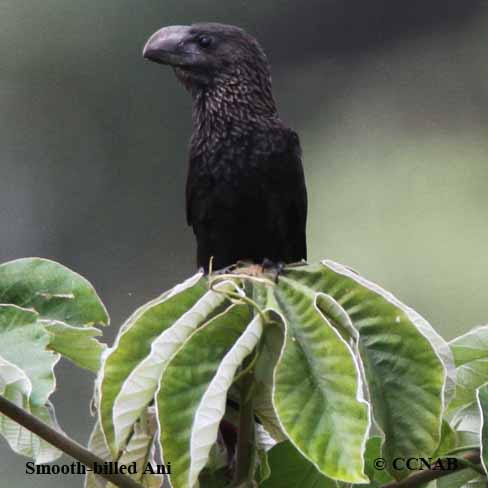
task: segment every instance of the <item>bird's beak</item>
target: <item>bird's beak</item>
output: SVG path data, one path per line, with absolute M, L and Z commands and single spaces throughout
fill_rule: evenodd
M 185 52 L 183 45 L 183 41 L 189 36 L 190 26 L 169 26 L 161 29 L 154 33 L 149 39 L 143 49 L 143 57 L 149 60 L 162 64 L 178 67 L 188 66 L 192 62 L 193 54 L 189 52 Z

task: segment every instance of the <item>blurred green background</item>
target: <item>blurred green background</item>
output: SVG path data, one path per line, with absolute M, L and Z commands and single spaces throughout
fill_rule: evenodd
M 272 63 L 276 99 L 282 116 L 301 136 L 310 203 L 308 234 L 310 262 L 326 257 L 348 265 L 390 290 L 422 314 L 448 339 L 488 320 L 487 294 L 488 286 L 488 68 L 486 55 L 488 14 L 481 1 L 442 0 L 393 2 L 386 0 L 231 1 L 121 0 L 0 0 L 0 221 L 1 229 L 0 262 L 24 256 L 41 256 L 61 261 L 93 281 L 113 317 L 105 338 L 111 343 L 118 327 L 134 308 L 194 272 L 194 241 L 184 217 L 184 193 L 191 106 L 189 96 L 177 83 L 170 70 L 141 60 L 141 49 L 148 36 L 160 26 L 207 20 L 238 24 L 258 36 Z M 93 377 L 63 363 L 58 366 L 58 392 L 53 396 L 61 424 L 69 434 L 85 444 L 93 422 L 87 411 Z M 12 453 L 0 438 L 0 487 L 82 487 L 82 477 L 34 477 L 24 474 L 26 460 Z

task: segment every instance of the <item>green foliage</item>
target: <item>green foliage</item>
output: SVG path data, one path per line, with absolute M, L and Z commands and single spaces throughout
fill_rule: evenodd
M 217 382 L 227 384 L 229 375 L 224 361 L 233 348 L 243 336 L 250 318 L 249 306 L 243 305 L 234 305 L 224 313 L 219 315 L 195 332 L 169 363 L 161 378 L 160 389 L 157 398 L 159 421 L 162 426 L 160 439 L 162 451 L 166 459 L 172 460 L 175 474 L 172 478 L 172 486 L 194 486 L 200 470 L 205 466 L 212 444 L 216 441 L 219 421 L 224 416 L 226 389 L 216 392 L 209 389 Z M 210 408 L 218 410 L 217 417 L 207 416 L 200 410 Z
M 412 473 L 392 468 L 394 458 L 447 456 L 481 447 L 482 466 L 464 470 L 429 483 L 457 487 L 481 482 L 488 459 L 488 369 L 488 327 L 479 327 L 447 344 L 423 318 L 384 289 L 335 262 L 286 267 L 276 282 L 271 274 L 250 275 L 247 269 L 206 277 L 199 273 L 138 309 L 121 328 L 113 346 L 107 350 L 96 338 L 101 332 L 92 326 L 109 322 L 105 309 L 90 284 L 68 269 L 47 260 L 29 259 L 0 265 L 0 393 L 58 429 L 49 399 L 55 384 L 53 368 L 61 356 L 90 371 L 98 371 L 95 396 L 98 420 L 89 442 L 90 450 L 104 459 L 136 464 L 140 468 L 134 478 L 146 488 L 159 487 L 162 476 L 143 472 L 147 463 L 171 463 L 171 485 L 175 488 L 230 486 L 234 469 L 231 457 L 235 447 L 223 433 L 225 429 L 238 433 L 240 408 L 231 405 L 247 405 L 255 432 L 248 440 L 251 471 L 248 475 L 265 488 L 293 486 L 342 488 L 354 484 L 375 488 Z M 0 431 L 15 451 L 43 462 L 55 459 L 60 453 L 7 418 L 0 415 Z M 86 477 L 85 488 L 110 488 L 111 484 L 91 474 Z M 383 458 L 385 469 L 375 469 L 375 459 Z M 162 460 L 154 459 L 158 439 Z
M 55 354 L 47 350 L 49 342 L 49 334 L 38 320 L 39 315 L 33 310 L 21 308 L 15 305 L 8 304 L 0 306 L 0 393 L 8 399 L 30 412 L 43 419 L 48 419 L 49 425 L 56 425 L 55 419 L 52 415 L 52 407 L 48 400 L 55 387 L 55 381 L 53 369 L 58 359 Z M 60 453 L 6 417 L 1 417 L 0 431 L 12 448 L 17 453 L 32 457 L 38 462 L 49 462 L 59 457 Z
M 105 437 L 112 454 L 116 456 L 129 435 L 131 426 L 141 414 L 144 408 L 154 397 L 165 362 L 185 340 L 193 330 L 220 307 L 225 297 L 212 292 L 208 293 L 201 274 L 197 274 L 171 291 L 152 301 L 137 310 L 122 327 L 114 347 L 110 350 L 103 367 L 100 385 L 100 417 Z
M 361 390 L 360 369 L 348 344 L 331 324 L 318 305 L 319 294 L 284 275 L 276 288 L 277 309 L 286 325 L 285 343 L 274 373 L 275 381 L 273 400 L 278 418 L 287 436 L 300 451 L 325 474 L 332 478 L 352 482 L 366 482 L 362 452 L 369 427 L 369 409 Z M 346 418 L 342 413 L 346 411 L 351 413 Z M 325 431 L 328 435 L 316 435 Z
M 67 324 L 79 327 L 98 325 L 107 325 L 109 321 L 107 311 L 90 283 L 78 274 L 59 264 L 46 259 L 32 258 L 27 258 L 9 262 L 0 266 L 0 303 L 9 303 L 35 310 L 43 320 L 58 320 Z
M 81 276 L 61 265 L 45 259 L 30 258 L 17 260 L 0 265 L 0 393 L 7 398 L 55 428 L 59 429 L 49 397 L 55 388 L 54 367 L 61 355 L 79 366 L 93 371 L 97 370 L 104 347 L 94 337 L 102 332 L 90 326 L 94 324 L 107 325 L 108 317 L 105 308 L 91 285 Z M 62 454 L 49 444 L 4 416 L 0 416 L 0 431 L 15 452 L 34 458 L 37 463 L 53 461 Z

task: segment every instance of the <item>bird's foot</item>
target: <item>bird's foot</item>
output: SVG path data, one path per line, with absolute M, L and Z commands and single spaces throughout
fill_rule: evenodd
M 237 267 L 234 270 L 235 273 L 241 274 L 246 274 L 253 277 L 261 277 L 264 271 L 264 267 L 261 265 L 252 263 L 244 262 L 239 262 Z
M 245 274 L 254 277 L 263 277 L 264 273 L 269 273 L 275 283 L 277 283 L 280 275 L 286 266 L 300 266 L 304 264 L 304 261 L 296 263 L 292 263 L 291 265 L 285 263 L 281 261 L 275 262 L 265 257 L 260 265 L 249 261 L 239 261 L 235 264 L 214 272 L 214 274 L 224 274 L 228 273 L 239 274 Z
M 269 271 L 271 274 L 275 283 L 278 283 L 278 280 L 280 275 L 283 271 L 285 267 L 285 263 L 280 261 L 278 262 L 274 262 L 266 258 L 263 260 L 262 267 L 263 271 Z

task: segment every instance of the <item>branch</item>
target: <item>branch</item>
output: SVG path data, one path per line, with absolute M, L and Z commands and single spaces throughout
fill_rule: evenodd
M 102 466 L 107 461 L 95 455 L 73 440 L 55 430 L 37 418 L 0 395 L 0 413 L 5 415 L 28 430 L 51 444 L 89 468 L 93 469 L 95 463 Z M 121 488 L 143 488 L 142 486 L 127 475 L 119 474 L 98 474 L 102 477 Z
M 471 464 L 480 464 L 480 454 L 479 450 L 474 450 L 467 453 L 462 457 L 465 459 L 459 459 L 458 466 L 454 469 L 448 470 L 434 469 L 418 471 L 404 479 L 399 481 L 395 481 L 384 485 L 382 488 L 413 488 L 427 483 L 433 480 L 446 476 L 463 469 L 472 468 Z

